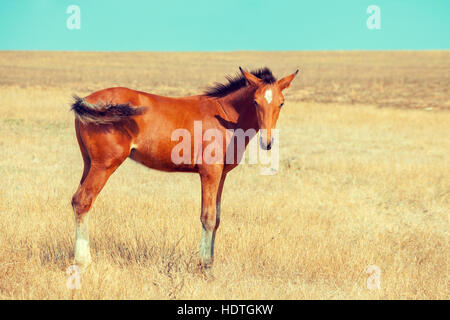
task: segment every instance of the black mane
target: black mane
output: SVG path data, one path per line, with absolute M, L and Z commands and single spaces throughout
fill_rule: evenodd
M 217 83 L 213 86 L 206 89 L 204 95 L 211 97 L 216 97 L 218 98 L 223 97 L 245 86 L 246 86 L 246 80 L 242 73 L 232 76 L 227 75 L 226 78 L 229 81 L 225 84 Z M 264 83 L 269 84 L 275 83 L 277 80 L 274 76 L 269 68 L 265 67 L 255 70 L 250 73 L 261 79 Z

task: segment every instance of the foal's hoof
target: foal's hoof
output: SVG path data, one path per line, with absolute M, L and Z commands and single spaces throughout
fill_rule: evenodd
M 198 270 L 200 274 L 205 278 L 203 279 L 210 281 L 215 279 L 213 272 L 212 263 L 204 264 L 206 263 L 199 262 L 198 266 Z
M 76 264 L 79 268 L 81 273 L 86 273 L 88 269 L 88 268 L 90 265 L 90 263 L 83 263 L 85 264 L 76 263 Z
M 89 265 L 91 264 L 92 260 L 91 254 L 89 250 L 85 248 L 82 247 L 81 249 L 77 248 L 75 248 L 74 259 L 74 264 L 78 266 L 82 271 L 82 272 L 86 271 Z
M 206 270 L 211 269 L 213 265 L 213 259 L 209 259 L 203 260 L 202 258 L 199 262 L 198 267 L 204 270 Z
M 74 261 L 74 265 L 76 265 L 79 269 L 81 273 L 85 273 L 90 265 L 91 263 L 91 259 L 86 259 L 88 260 L 76 260 Z

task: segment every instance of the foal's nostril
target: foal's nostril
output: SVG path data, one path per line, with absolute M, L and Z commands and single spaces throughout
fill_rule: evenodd
M 267 150 L 271 150 L 271 147 L 273 142 L 273 138 L 272 138 L 270 143 L 269 144 L 265 144 L 262 138 L 262 136 L 260 136 L 260 145 L 262 149 Z

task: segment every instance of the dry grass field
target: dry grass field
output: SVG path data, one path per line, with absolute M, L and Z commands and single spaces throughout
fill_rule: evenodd
M 450 52 L 441 52 L 347 52 L 121 53 L 0 52 L 0 299 L 449 299 L 450 125 Z M 267 65 L 279 76 L 301 69 L 300 75 L 288 92 L 278 125 L 280 132 L 280 171 L 274 176 L 260 176 L 258 165 L 242 165 L 230 173 L 224 187 L 221 224 L 217 237 L 215 263 L 212 274 L 207 277 L 196 268 L 200 236 L 200 178 L 191 174 L 170 174 L 149 170 L 128 159 L 110 178 L 89 214 L 93 263 L 83 277 L 81 290 L 68 290 L 66 269 L 73 262 L 74 222 L 70 201 L 82 174 L 82 162 L 73 127 L 73 115 L 68 111 L 72 93 L 85 95 L 94 90 L 119 85 L 164 95 L 180 96 L 199 93 L 204 87 L 222 79 L 225 73 L 234 73 L 239 65 L 249 68 Z M 368 290 L 366 269 L 371 264 L 381 268 L 381 289 Z

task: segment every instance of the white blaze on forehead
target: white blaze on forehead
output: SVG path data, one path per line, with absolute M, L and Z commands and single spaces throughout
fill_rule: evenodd
M 269 89 L 265 92 L 265 96 L 264 96 L 267 102 L 270 104 L 272 101 L 273 96 L 272 95 L 272 91 L 273 90 Z

